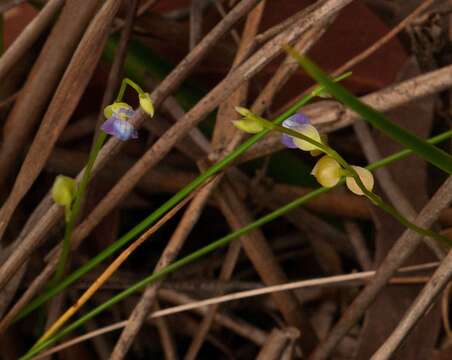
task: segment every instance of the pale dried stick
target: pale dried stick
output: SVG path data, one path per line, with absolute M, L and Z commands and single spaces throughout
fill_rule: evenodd
M 344 227 L 349 236 L 351 244 L 353 245 L 358 260 L 363 270 L 370 270 L 372 267 L 372 261 L 369 252 L 365 243 L 365 239 L 357 223 L 350 221 L 345 221 Z
M 50 104 L 26 156 L 9 195 L 0 210 L 0 239 L 1 239 L 13 213 L 43 168 L 58 138 L 76 107 L 93 73 L 102 53 L 103 45 L 107 40 L 109 26 L 120 6 L 122 0 L 107 0 L 90 24 L 78 46 L 71 61 L 68 66 Z
M 96 134 L 93 139 L 94 142 L 100 126 L 104 119 L 104 114 L 103 109 L 114 100 L 114 94 L 117 90 L 122 74 L 122 70 L 127 51 L 128 44 L 132 33 L 133 26 L 138 6 L 139 0 L 131 0 L 128 7 L 126 18 L 124 24 L 124 28 L 121 32 L 121 34 L 114 58 L 107 81 L 106 89 L 102 98 L 101 109 L 98 116 L 96 130 Z
M 299 281 L 256 289 L 233 293 L 217 297 L 172 307 L 154 312 L 148 318 L 155 318 L 172 315 L 185 311 L 206 308 L 207 306 L 245 299 L 252 297 L 270 294 L 277 291 L 293 290 L 312 287 L 337 286 L 360 280 L 370 279 L 375 275 L 376 271 L 367 271 L 363 272 L 331 276 L 318 279 L 303 280 Z M 123 328 L 127 324 L 126 320 L 96 330 L 70 340 L 46 351 L 38 356 L 47 356 L 58 351 L 100 335 Z M 437 268 L 436 267 L 440 264 L 437 262 L 428 263 L 401 268 L 397 271 L 401 273 L 413 272 Z M 160 290 L 163 292 L 169 291 L 167 290 Z
M 299 331 L 295 328 L 286 328 L 282 329 L 274 328 L 268 337 L 266 342 L 262 348 L 256 358 L 256 360 L 280 360 L 284 351 L 286 347 L 290 342 L 290 340 L 299 337 Z
M 202 0 L 192 0 L 190 7 L 190 25 L 189 48 L 193 49 L 199 41 L 202 36 L 202 20 L 203 22 L 202 14 L 203 10 L 202 5 Z

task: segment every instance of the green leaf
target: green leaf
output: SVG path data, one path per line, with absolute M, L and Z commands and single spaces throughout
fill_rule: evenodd
M 432 164 L 452 175 L 452 157 L 444 151 L 419 138 L 412 133 L 404 129 L 390 120 L 383 114 L 365 104 L 339 84 L 335 82 L 310 60 L 307 57 L 301 56 L 292 48 L 286 46 L 286 51 L 297 60 L 304 70 L 320 84 L 324 86 L 333 96 L 345 105 L 360 115 L 373 126 L 383 132 L 396 141 L 402 144 Z

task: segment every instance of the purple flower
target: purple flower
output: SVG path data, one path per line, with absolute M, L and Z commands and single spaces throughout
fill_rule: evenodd
M 117 110 L 114 110 L 112 116 L 107 119 L 101 126 L 101 129 L 108 134 L 117 138 L 123 141 L 134 139 L 138 137 L 137 131 L 132 124 L 127 121 L 134 113 L 133 109 L 123 107 Z
M 294 130 L 302 130 L 305 125 L 309 125 L 310 121 L 308 117 L 301 113 L 296 113 L 283 121 L 282 126 L 289 129 Z M 299 148 L 294 142 L 294 138 L 286 134 L 282 134 L 281 142 L 287 147 L 292 149 Z

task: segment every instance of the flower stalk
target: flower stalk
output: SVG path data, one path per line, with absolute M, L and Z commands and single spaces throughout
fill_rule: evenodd
M 407 219 L 398 211 L 392 206 L 384 202 L 382 198 L 367 188 L 355 168 L 349 164 L 339 153 L 329 146 L 299 132 L 271 122 L 254 114 L 248 110 L 240 107 L 237 112 L 249 119 L 255 124 L 259 123 L 263 128 L 279 132 L 286 135 L 300 139 L 311 144 L 330 157 L 338 162 L 344 169 L 343 175 L 352 177 L 363 194 L 365 196 L 374 204 L 393 217 L 404 226 L 423 236 L 426 236 L 444 243 L 449 246 L 452 246 L 452 242 L 447 237 L 428 229 L 421 228 Z

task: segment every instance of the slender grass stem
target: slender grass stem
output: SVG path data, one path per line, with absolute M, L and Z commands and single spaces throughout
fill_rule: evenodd
M 124 95 L 127 85 L 131 86 L 139 95 L 143 95 L 145 93 L 140 86 L 139 86 L 134 82 L 131 80 L 127 78 L 124 78 L 121 83 L 120 89 L 117 96 L 116 101 L 116 102 L 120 102 L 122 99 Z
M 100 132 L 92 146 L 90 151 L 88 160 L 86 164 L 82 179 L 78 185 L 73 206 L 71 208 L 69 217 L 66 224 L 63 242 L 61 251 L 55 274 L 52 282 L 55 284 L 60 280 L 64 273 L 69 255 L 70 251 L 72 234 L 77 220 L 86 191 L 86 189 L 90 181 L 92 169 L 98 154 L 107 137 L 107 133 Z

